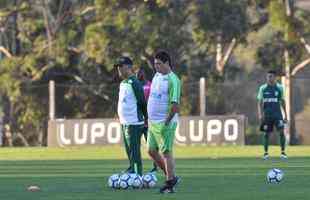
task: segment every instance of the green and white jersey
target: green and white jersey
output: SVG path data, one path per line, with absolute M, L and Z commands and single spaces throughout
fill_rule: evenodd
M 274 86 L 266 84 L 261 85 L 258 92 L 257 99 L 263 103 L 263 110 L 265 118 L 282 119 L 281 104 L 281 103 L 284 99 L 284 93 L 283 86 L 278 83 L 274 85 Z
M 147 116 L 146 106 L 146 102 L 144 98 L 144 94 L 142 85 L 141 84 L 134 75 L 123 81 L 120 84 L 119 92 L 118 107 L 118 113 L 119 119 L 121 124 L 126 125 L 133 125 L 144 124 L 144 120 Z
M 179 79 L 173 72 L 169 72 L 171 73 L 165 75 L 158 73 L 156 73 L 152 81 L 151 87 L 150 94 L 147 106 L 148 115 L 150 122 L 160 123 L 165 121 L 168 116 L 169 111 L 171 106 L 173 102 L 180 103 L 181 84 Z M 178 122 L 178 114 L 176 114 L 170 122 Z

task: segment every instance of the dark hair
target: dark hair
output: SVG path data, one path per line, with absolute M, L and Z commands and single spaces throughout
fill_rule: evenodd
M 140 67 L 137 72 L 137 74 L 141 73 L 145 73 L 145 71 L 143 67 Z
M 278 73 L 274 70 L 270 70 L 266 73 L 276 75 Z
M 117 61 L 114 65 L 114 67 L 123 67 L 121 66 L 126 65 L 130 67 L 130 68 L 133 67 L 133 63 L 131 59 L 128 57 L 123 56 L 119 58 L 118 59 Z
M 169 54 L 165 51 L 160 51 L 155 54 L 155 59 L 159 59 L 160 60 L 164 63 L 168 62 L 171 67 L 171 59 Z

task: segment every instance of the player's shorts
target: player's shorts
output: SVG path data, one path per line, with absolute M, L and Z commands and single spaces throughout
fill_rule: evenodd
M 171 123 L 167 126 L 163 123 L 149 123 L 148 136 L 147 141 L 148 149 L 151 150 L 159 150 L 163 153 L 170 152 L 172 152 L 175 135 L 175 132 L 177 127 L 177 123 Z
M 274 127 L 276 127 L 278 131 L 283 130 L 284 128 L 284 123 L 283 119 L 275 119 L 269 118 L 271 119 L 266 118 L 268 119 L 263 119 L 265 120 L 261 123 L 260 130 L 260 131 L 265 132 L 272 132 Z

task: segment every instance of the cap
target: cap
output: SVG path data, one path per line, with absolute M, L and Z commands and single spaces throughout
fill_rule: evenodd
M 133 64 L 132 60 L 128 57 L 122 56 L 124 57 L 121 57 L 119 58 L 114 66 L 117 67 L 124 65 L 128 65 L 130 68 L 131 66 L 132 68 Z

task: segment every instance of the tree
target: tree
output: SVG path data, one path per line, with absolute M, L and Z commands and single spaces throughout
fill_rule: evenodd
M 214 0 L 213 0 L 206 1 L 198 1 L 201 2 L 197 4 L 193 3 L 193 11 L 195 14 L 195 18 L 198 22 L 194 27 L 193 37 L 197 43 L 204 43 L 208 45 L 212 53 L 215 52 L 216 58 L 215 66 L 216 70 L 220 76 L 224 75 L 225 66 L 235 47 L 238 41 L 242 41 L 245 37 L 250 25 L 246 12 L 247 8 L 247 3 L 243 1 Z M 224 54 L 223 52 L 224 46 L 228 46 Z
M 268 67 L 267 63 L 269 63 L 269 66 L 277 66 L 279 71 L 285 71 L 286 100 L 287 106 L 288 118 L 290 126 L 289 130 L 292 139 L 291 143 L 296 143 L 295 127 L 294 114 L 291 108 L 291 98 L 292 100 L 291 91 L 291 76 L 295 75 L 297 71 L 301 69 L 310 63 L 310 57 L 306 55 L 309 51 L 309 46 L 306 41 L 302 33 L 309 30 L 302 27 L 308 27 L 309 23 L 304 17 L 307 17 L 307 14 L 301 11 L 297 11 L 302 13 L 298 15 L 294 15 L 296 11 L 293 8 L 293 1 L 287 0 L 274 0 L 267 3 L 269 14 L 269 19 L 271 24 L 278 32 L 275 36 L 276 40 L 271 44 L 266 43 L 264 47 L 260 49 L 260 51 L 258 54 L 260 58 L 260 62 L 265 66 Z M 264 58 L 260 55 L 269 55 L 265 54 L 268 49 L 270 50 L 270 55 L 278 55 L 276 59 L 270 60 L 264 62 Z M 300 48 L 301 44 L 304 48 Z M 278 59 L 283 58 L 285 59 Z
M 145 67 L 151 73 L 153 66 L 152 56 L 159 49 L 166 49 L 173 56 L 173 67 L 183 80 L 182 113 L 187 115 L 198 113 L 198 100 L 197 83 L 200 77 L 207 77 L 209 93 L 208 101 L 214 109 L 210 109 L 214 114 L 227 113 L 228 107 L 224 100 L 220 87 L 224 80 L 228 81 L 245 71 L 242 64 L 235 58 L 239 55 L 236 49 L 247 51 L 246 45 L 250 44 L 257 35 L 267 30 L 268 34 L 262 34 L 260 41 L 267 41 L 260 46 L 258 41 L 251 51 L 255 52 L 259 45 L 257 56 L 250 59 L 267 67 L 284 64 L 283 53 L 285 48 L 289 49 L 291 64 L 298 65 L 292 73 L 308 63 L 308 55 L 304 50 L 309 48 L 309 13 L 299 11 L 293 12 L 293 20 L 285 18 L 291 25 L 293 32 L 289 35 L 293 42 L 286 42 L 286 32 L 280 28 L 287 26 L 273 16 L 283 16 L 283 13 L 276 13 L 270 10 L 283 11 L 283 4 L 273 4 L 266 0 L 237 0 L 203 0 L 191 1 L 169 0 L 34 0 L 25 1 L 18 0 L 2 0 L 0 5 L 0 89 L 7 123 L 15 135 L 20 133 L 30 145 L 42 144 L 42 135 L 46 134 L 48 96 L 46 87 L 50 79 L 56 82 L 56 118 L 80 118 L 115 117 L 118 81 L 117 73 L 113 66 L 115 59 L 121 55 L 128 55 L 134 59 L 135 67 Z M 269 26 L 278 27 L 276 31 L 268 32 Z M 279 59 L 270 59 L 270 54 L 277 55 Z M 257 70 L 258 66 L 254 65 L 251 70 Z

